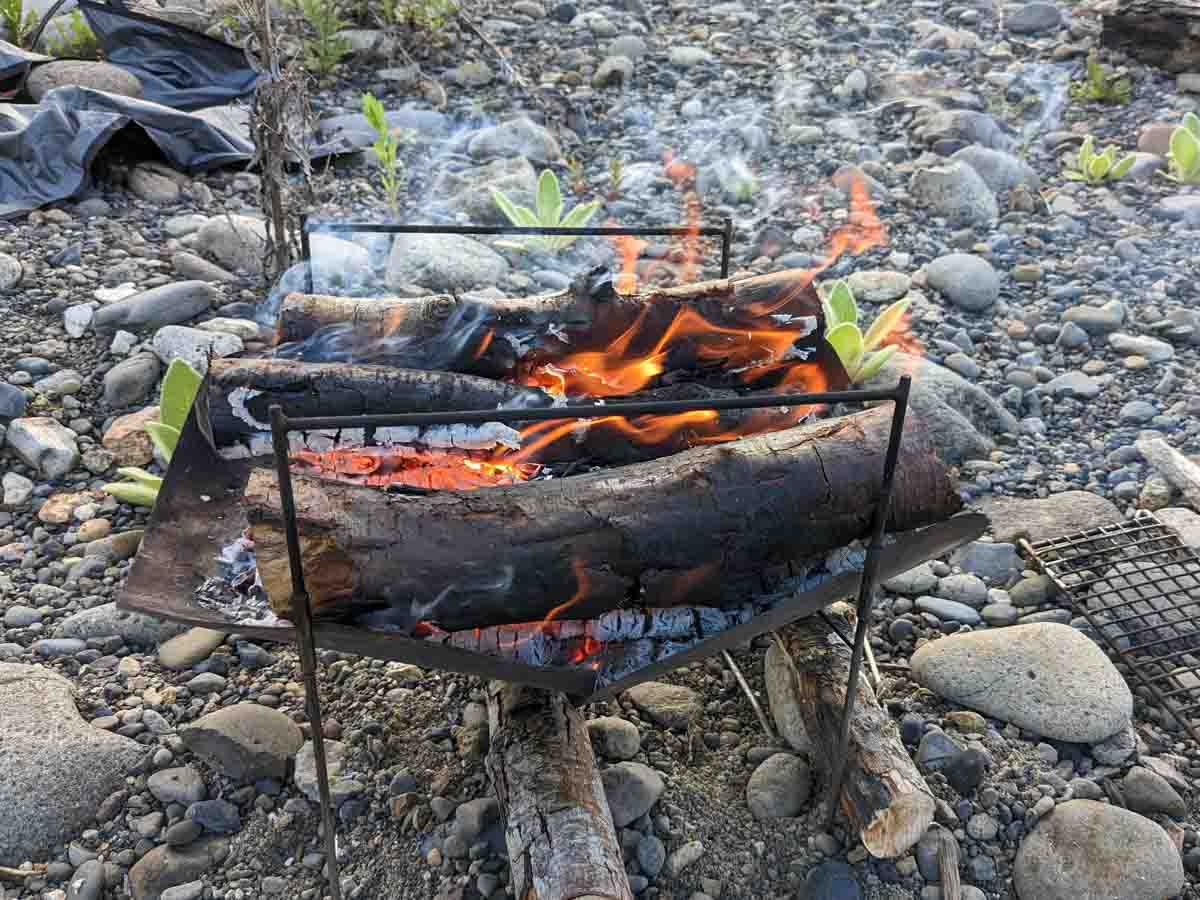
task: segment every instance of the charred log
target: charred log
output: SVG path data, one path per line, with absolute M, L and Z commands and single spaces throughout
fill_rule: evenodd
M 1172 72 L 1195 71 L 1200 68 L 1200 0 L 1108 0 L 1092 5 L 1091 10 L 1102 14 L 1103 29 L 1101 37 L 1102 45 L 1119 49 L 1144 62 Z
M 292 417 L 446 411 L 506 407 L 529 408 L 551 406 L 552 399 L 539 389 L 521 387 L 470 375 L 446 372 L 399 369 L 381 366 L 310 363 L 276 359 L 214 360 L 210 366 L 206 391 L 202 392 L 211 429 L 218 444 L 270 431 L 269 406 L 277 403 Z
M 487 690 L 491 738 L 487 766 L 505 823 L 505 833 L 513 883 L 513 896 L 519 900 L 633 900 L 624 868 L 622 854 L 583 718 L 564 695 L 492 681 Z
M 840 806 L 868 850 L 876 858 L 897 858 L 917 843 L 932 823 L 936 806 L 933 795 L 905 749 L 893 720 L 879 703 L 867 679 L 860 675 L 855 708 L 850 726 L 844 786 Z M 838 755 L 842 717 L 849 680 L 850 650 L 823 616 L 814 616 L 789 624 L 783 631 L 785 644 L 798 676 L 798 691 L 805 728 L 816 747 L 815 759 L 828 765 Z M 837 616 L 836 610 L 846 604 L 835 604 L 824 615 Z M 842 633 L 852 632 L 848 622 L 843 621 Z
M 734 606 L 764 587 L 762 572 L 821 554 L 866 535 L 879 489 L 891 418 L 889 409 L 883 408 L 612 470 L 477 491 L 411 497 L 299 475 L 293 478 L 305 573 L 316 614 L 338 613 L 357 603 L 396 605 L 449 630 L 558 618 L 586 618 L 627 606 Z M 948 518 L 961 507 L 953 478 L 934 454 L 923 424 L 909 418 L 902 443 L 889 522 L 893 530 L 908 530 Z M 262 580 L 274 607 L 286 616 L 289 594 L 288 561 L 278 486 L 274 472 L 260 468 L 251 475 L 244 496 Z

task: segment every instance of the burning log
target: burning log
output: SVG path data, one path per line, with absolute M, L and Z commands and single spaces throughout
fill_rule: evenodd
M 450 631 L 552 618 L 587 618 L 627 606 L 736 606 L 764 586 L 764 572 L 819 555 L 866 535 L 879 489 L 891 418 L 888 407 L 611 470 L 476 491 L 412 497 L 300 475 L 292 478 L 308 588 L 317 615 L 341 614 L 360 604 L 401 607 Z M 907 530 L 946 519 L 961 507 L 953 478 L 934 454 L 923 424 L 910 417 L 901 446 L 890 519 L 892 529 Z M 274 608 L 286 616 L 290 588 L 283 516 L 275 472 L 260 468 L 252 473 L 243 494 L 262 581 Z
M 518 900 L 633 900 L 623 864 L 622 854 L 583 718 L 563 694 L 521 687 L 501 682 L 491 682 L 487 691 L 491 738 L 487 766 L 505 823 L 514 897 Z
M 381 366 L 299 362 L 279 359 L 214 360 L 210 366 L 206 392 L 201 392 L 212 432 L 219 445 L 238 438 L 265 435 L 269 443 L 269 406 L 278 403 L 289 416 L 351 415 L 459 410 L 510 407 L 542 407 L 552 405 L 552 399 L 542 391 L 463 374 L 400 369 Z
M 303 359 L 338 359 L 512 377 L 538 363 L 549 363 L 583 351 L 611 351 L 621 340 L 625 341 L 610 360 L 615 366 L 641 351 L 652 357 L 671 357 L 654 363 L 670 369 L 717 361 L 732 362 L 731 368 L 778 362 L 784 356 L 817 362 L 825 372 L 839 372 L 831 350 L 821 337 L 822 308 L 808 270 L 793 270 L 738 280 L 725 279 L 629 294 L 616 293 L 609 279 L 590 275 L 563 292 L 541 296 L 478 301 L 440 295 L 409 300 L 392 298 L 348 298 L 303 294 L 287 295 L 281 305 L 277 327 L 278 354 Z M 600 393 L 592 383 L 591 395 L 626 394 L 642 385 L 615 385 Z M 664 335 L 668 345 L 655 345 Z
M 898 858 L 919 841 L 933 821 L 936 800 L 903 745 L 894 722 L 879 703 L 867 679 L 860 674 L 857 699 L 850 725 L 844 791 L 839 803 L 869 852 L 877 858 Z M 836 756 L 849 677 L 851 651 L 823 616 L 814 616 L 792 623 L 783 630 L 785 646 L 798 674 L 800 707 L 806 730 L 816 746 L 816 758 L 830 764 Z M 838 609 L 850 609 L 844 604 L 834 604 L 824 615 L 836 617 Z M 843 617 L 841 631 L 849 635 L 853 630 Z

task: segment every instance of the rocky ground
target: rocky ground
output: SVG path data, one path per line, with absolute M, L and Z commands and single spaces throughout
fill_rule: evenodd
M 523 1 L 473 10 L 482 33 L 508 52 L 519 83 L 474 34 L 452 23 L 408 61 L 380 35 L 355 34 L 362 51 L 312 97 L 321 116 L 356 116 L 362 90 L 374 90 L 409 136 L 403 220 L 495 219 L 488 186 L 527 196 L 538 168 L 553 163 L 576 201 L 602 198 L 605 217 L 626 224 L 678 223 L 684 201 L 662 163 L 668 151 L 696 166 L 703 221 L 735 220 L 734 267 L 750 273 L 817 264 L 846 213 L 848 184 L 865 179 L 889 242 L 833 264 L 827 276 L 848 276 L 865 310 L 909 294 L 926 359 L 901 358 L 888 370 L 916 375 L 915 409 L 931 423 L 969 501 L 992 516 L 992 540 L 888 582 L 871 640 L 885 678 L 879 692 L 938 798 L 938 822 L 959 841 L 964 898 L 1200 897 L 1200 840 L 1195 795 L 1200 750 L 1171 717 L 1129 688 L 1077 617 L 1015 551 L 1017 537 L 1042 539 L 1155 508 L 1200 545 L 1198 518 L 1142 459 L 1134 441 L 1159 436 L 1189 454 L 1200 452 L 1197 284 L 1200 194 L 1157 175 L 1171 125 L 1200 104 L 1195 75 L 1176 78 L 1106 53 L 1104 63 L 1129 69 L 1133 102 L 1110 108 L 1069 99 L 1098 25 L 1067 5 L 916 2 L 905 4 L 631 2 L 619 7 Z M 3 424 L 0 608 L 0 866 L 27 868 L 27 878 L 0 873 L 0 898 L 180 900 L 322 895 L 314 781 L 295 654 L 230 635 L 178 628 L 112 609 L 146 517 L 98 491 L 118 465 L 153 465 L 145 432 L 164 362 L 263 351 L 273 336 L 262 278 L 257 175 L 226 171 L 188 177 L 122 150 L 97 165 L 98 187 L 78 202 L 0 225 L 0 420 Z M 812 759 L 781 660 L 761 641 L 734 654 L 785 738 L 772 747 L 729 671 L 713 660 L 588 710 L 635 890 L 656 898 L 940 898 L 934 833 L 899 860 L 871 860 L 852 834 L 823 831 L 821 761 Z M 501 831 L 479 756 L 487 741 L 479 683 L 466 678 L 326 652 L 322 684 L 336 766 L 343 873 L 351 898 L 504 897 L 508 876 Z M 317 284 L 348 289 L 539 291 L 613 255 L 608 245 L 581 241 L 564 254 L 518 253 L 461 239 L 407 238 L 389 258 L 373 243 L 319 239 Z M 369 158 L 341 158 L 317 180 L 323 218 L 384 217 Z M 1095 188 L 1065 179 L 1061 160 L 1088 133 L 1139 155 L 1124 181 Z M 678 275 L 679 248 L 651 243 L 638 267 L 648 278 Z

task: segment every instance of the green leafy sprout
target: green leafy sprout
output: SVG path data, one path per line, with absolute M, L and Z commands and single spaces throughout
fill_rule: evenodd
M 1100 63 L 1096 52 L 1092 51 L 1088 57 L 1086 78 L 1082 81 L 1072 83 L 1070 90 L 1073 99 L 1083 102 L 1096 102 L 1114 105 L 1124 105 L 1130 101 L 1132 94 L 1132 82 L 1128 77 L 1120 76 L 1107 72 Z
M 25 46 L 40 22 L 38 16 L 34 10 L 25 11 L 23 0 L 0 0 L 0 24 L 3 28 L 3 37 L 6 41 L 19 47 L 29 49 Z
M 404 166 L 399 157 L 400 140 L 390 128 L 383 105 L 373 94 L 367 93 L 362 96 L 362 111 L 377 136 L 372 148 L 379 171 L 380 184 L 388 207 L 394 217 L 399 215 L 399 195 L 404 183 Z
M 545 169 L 538 179 L 534 210 L 516 204 L 502 192 L 494 188 L 490 190 L 495 204 L 512 224 L 521 227 L 585 227 L 600 207 L 599 200 L 577 205 L 564 215 L 563 210 L 564 205 L 558 178 L 551 170 Z M 550 252 L 562 250 L 577 240 L 577 236 L 568 235 L 564 236 L 539 236 L 526 239 L 527 245 Z
M 144 427 L 160 456 L 169 463 L 178 444 L 182 430 L 202 381 L 201 375 L 183 360 L 177 359 L 170 364 L 162 385 L 159 421 L 146 423 Z M 138 467 L 122 467 L 116 471 L 127 481 L 105 484 L 102 489 L 122 502 L 138 506 L 153 507 L 163 482 L 162 478 Z
M 79 10 L 77 9 L 71 12 L 66 25 L 66 33 L 57 37 L 47 36 L 46 44 L 49 54 L 57 58 L 96 59 L 100 57 L 99 45 L 95 34 Z
M 351 43 L 338 33 L 348 24 L 341 17 L 336 0 L 291 0 L 312 32 L 312 37 L 305 37 L 304 42 L 305 63 L 310 70 L 322 76 L 329 75 L 351 50 Z
M 831 285 L 823 302 L 826 324 L 825 338 L 835 351 L 852 384 L 862 383 L 872 378 L 899 349 L 895 346 L 880 347 L 889 334 L 899 327 L 911 302 L 910 298 L 906 297 L 894 302 L 879 315 L 864 335 L 858 326 L 859 310 L 848 284 L 843 280 L 838 280 Z
M 1183 184 L 1200 184 L 1200 116 L 1190 112 L 1185 115 L 1182 123 L 1173 130 L 1170 140 L 1168 157 L 1170 169 L 1166 176 Z
M 1063 173 L 1071 180 L 1084 181 L 1093 186 L 1120 179 L 1131 169 L 1137 159 L 1132 153 L 1117 160 L 1118 148 L 1112 144 L 1099 154 L 1095 153 L 1095 142 L 1093 137 L 1089 135 L 1083 141 L 1075 161 L 1075 167 Z

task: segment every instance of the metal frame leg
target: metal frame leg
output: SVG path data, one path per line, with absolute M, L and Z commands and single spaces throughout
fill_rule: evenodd
M 848 762 L 849 732 L 860 680 L 860 673 L 866 640 L 872 617 L 880 551 L 882 547 L 882 539 L 890 509 L 894 478 L 911 385 L 911 377 L 903 376 L 897 386 L 893 416 L 881 487 L 874 515 L 870 540 L 864 562 L 857 605 L 857 623 L 855 633 L 846 695 L 841 724 L 838 749 L 833 762 L 827 829 L 833 829 Z
M 336 819 L 332 802 L 324 741 L 322 717 L 317 674 L 317 661 L 309 598 L 304 579 L 290 467 L 290 456 L 286 416 L 279 405 L 271 405 L 270 410 L 273 446 L 276 459 L 281 503 L 284 519 L 292 584 L 291 604 L 292 618 L 296 630 L 305 692 L 307 716 L 310 724 L 319 790 L 330 893 L 334 900 L 341 900 L 340 869 L 338 861 L 335 825 Z

